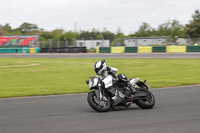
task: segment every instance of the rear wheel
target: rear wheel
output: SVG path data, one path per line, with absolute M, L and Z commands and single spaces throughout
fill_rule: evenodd
M 145 89 L 142 89 L 138 90 L 138 93 L 143 93 L 147 96 L 143 99 L 141 99 L 136 101 L 136 106 L 137 104 L 140 108 L 145 109 L 152 109 L 150 108 L 154 107 L 155 103 L 155 97 L 154 96 L 149 90 Z
M 110 99 L 107 97 L 105 96 L 104 95 L 102 100 L 99 100 L 95 94 L 95 92 L 93 91 L 89 93 L 88 94 L 87 100 L 90 106 L 95 110 L 99 112 L 105 112 L 109 111 L 110 107 Z

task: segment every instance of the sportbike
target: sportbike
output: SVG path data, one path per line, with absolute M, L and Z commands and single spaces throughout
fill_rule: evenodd
M 145 81 L 140 81 L 139 78 L 133 78 L 127 79 L 127 77 L 123 74 L 118 74 L 117 79 L 115 78 L 111 75 L 106 76 L 105 78 L 101 80 L 98 78 L 93 76 L 89 78 L 90 79 L 85 82 L 89 85 L 89 90 L 92 90 L 88 94 L 87 100 L 90 106 L 95 110 L 99 112 L 106 112 L 113 109 L 118 108 L 127 108 L 131 106 L 131 104 L 135 104 L 141 108 L 144 109 L 149 109 L 155 106 L 155 99 L 153 94 L 149 91 L 150 86 L 146 83 L 146 79 Z M 132 92 L 130 88 L 134 88 L 134 92 Z

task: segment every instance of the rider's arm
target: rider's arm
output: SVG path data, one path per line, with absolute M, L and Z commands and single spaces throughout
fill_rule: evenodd
M 107 67 L 107 71 L 109 72 L 116 73 L 118 72 L 118 69 L 117 68 Z

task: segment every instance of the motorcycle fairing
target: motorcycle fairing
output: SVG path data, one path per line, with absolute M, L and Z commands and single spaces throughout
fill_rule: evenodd
M 93 76 L 91 77 L 90 77 L 88 82 L 89 86 L 90 91 L 93 87 L 97 86 L 98 82 L 98 78 L 97 78 Z
M 105 88 L 108 88 L 112 86 L 113 84 L 113 77 L 110 75 L 107 76 L 107 77 L 102 80 L 105 86 Z

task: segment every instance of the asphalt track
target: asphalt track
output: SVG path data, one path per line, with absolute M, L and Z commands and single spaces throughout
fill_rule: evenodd
M 191 86 L 173 87 L 156 89 L 152 89 L 152 93 L 155 95 L 156 101 L 156 106 L 152 109 L 145 110 L 141 109 L 135 105 L 133 105 L 128 109 L 120 109 L 104 113 L 100 113 L 96 112 L 90 108 L 86 100 L 87 94 L 73 94 L 49 96 L 28 97 L 20 98 L 10 98 L 0 99 L 0 133 L 200 133 L 200 85 L 193 85 Z
M 184 53 L 115 53 L 78 53 L 75 54 L 71 53 L 46 53 L 28 54 L 0 54 L 0 57 L 8 57 L 25 58 L 142 58 L 149 59 L 147 58 L 156 59 L 200 59 L 200 52 L 196 52 L 190 53 L 191 52 L 188 52 Z
M 87 94 L 74 94 L 50 96 L 27 97 L 23 98 L 10 98 L 0 99 L 0 133 L 103 133 L 146 133 L 144 132 L 153 133 L 200 133 L 200 85 L 195 85 L 193 86 L 153 89 L 152 91 L 156 98 L 156 105 L 153 109 L 147 110 L 141 109 L 135 105 L 133 105 L 128 109 L 120 109 L 104 113 L 100 113 L 96 112 L 89 107 L 86 100 Z M 200 53 L 135 53 L 113 54 L 93 54 L 95 53 L 85 54 L 81 53 L 79 54 L 0 54 L 0 57 L 32 58 L 142 58 L 165 59 L 200 59 Z

